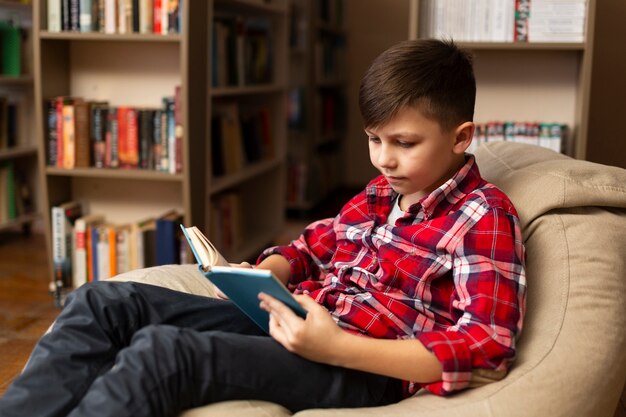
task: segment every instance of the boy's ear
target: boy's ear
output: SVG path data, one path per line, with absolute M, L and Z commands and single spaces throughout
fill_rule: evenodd
M 453 147 L 453 152 L 459 154 L 463 154 L 470 145 L 472 141 L 474 133 L 475 128 L 475 124 L 472 122 L 464 122 L 455 129 L 455 141 Z

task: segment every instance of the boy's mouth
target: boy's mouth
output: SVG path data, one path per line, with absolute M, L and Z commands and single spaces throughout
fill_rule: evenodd
M 393 176 L 385 175 L 385 176 L 389 183 L 399 182 L 405 179 L 404 178 L 404 177 L 397 176 Z

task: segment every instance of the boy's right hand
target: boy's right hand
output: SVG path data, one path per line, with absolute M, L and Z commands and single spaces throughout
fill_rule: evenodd
M 216 298 L 224 300 L 228 300 L 229 299 L 217 286 L 213 285 L 214 290 Z M 246 268 L 250 269 L 254 267 L 250 263 L 246 262 L 243 262 L 239 264 L 234 263 L 230 263 L 230 267 Z

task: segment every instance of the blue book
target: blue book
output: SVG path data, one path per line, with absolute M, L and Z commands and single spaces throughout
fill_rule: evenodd
M 269 334 L 269 314 L 260 308 L 259 293 L 263 292 L 279 300 L 292 309 L 299 317 L 306 318 L 307 311 L 299 304 L 287 289 L 273 274 L 270 270 L 232 267 L 197 227 L 186 228 L 181 224 L 182 230 L 198 263 L 199 270 L 205 277 L 217 287 L 263 330 Z

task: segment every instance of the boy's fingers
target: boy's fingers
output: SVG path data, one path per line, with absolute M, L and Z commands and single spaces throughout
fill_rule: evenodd
M 259 293 L 259 299 L 264 302 L 265 302 L 270 311 L 269 310 L 270 315 L 276 315 L 276 317 L 279 321 L 281 326 L 285 324 L 288 326 L 296 325 L 301 319 L 295 315 L 292 310 L 283 303 L 267 294 L 263 293 Z

